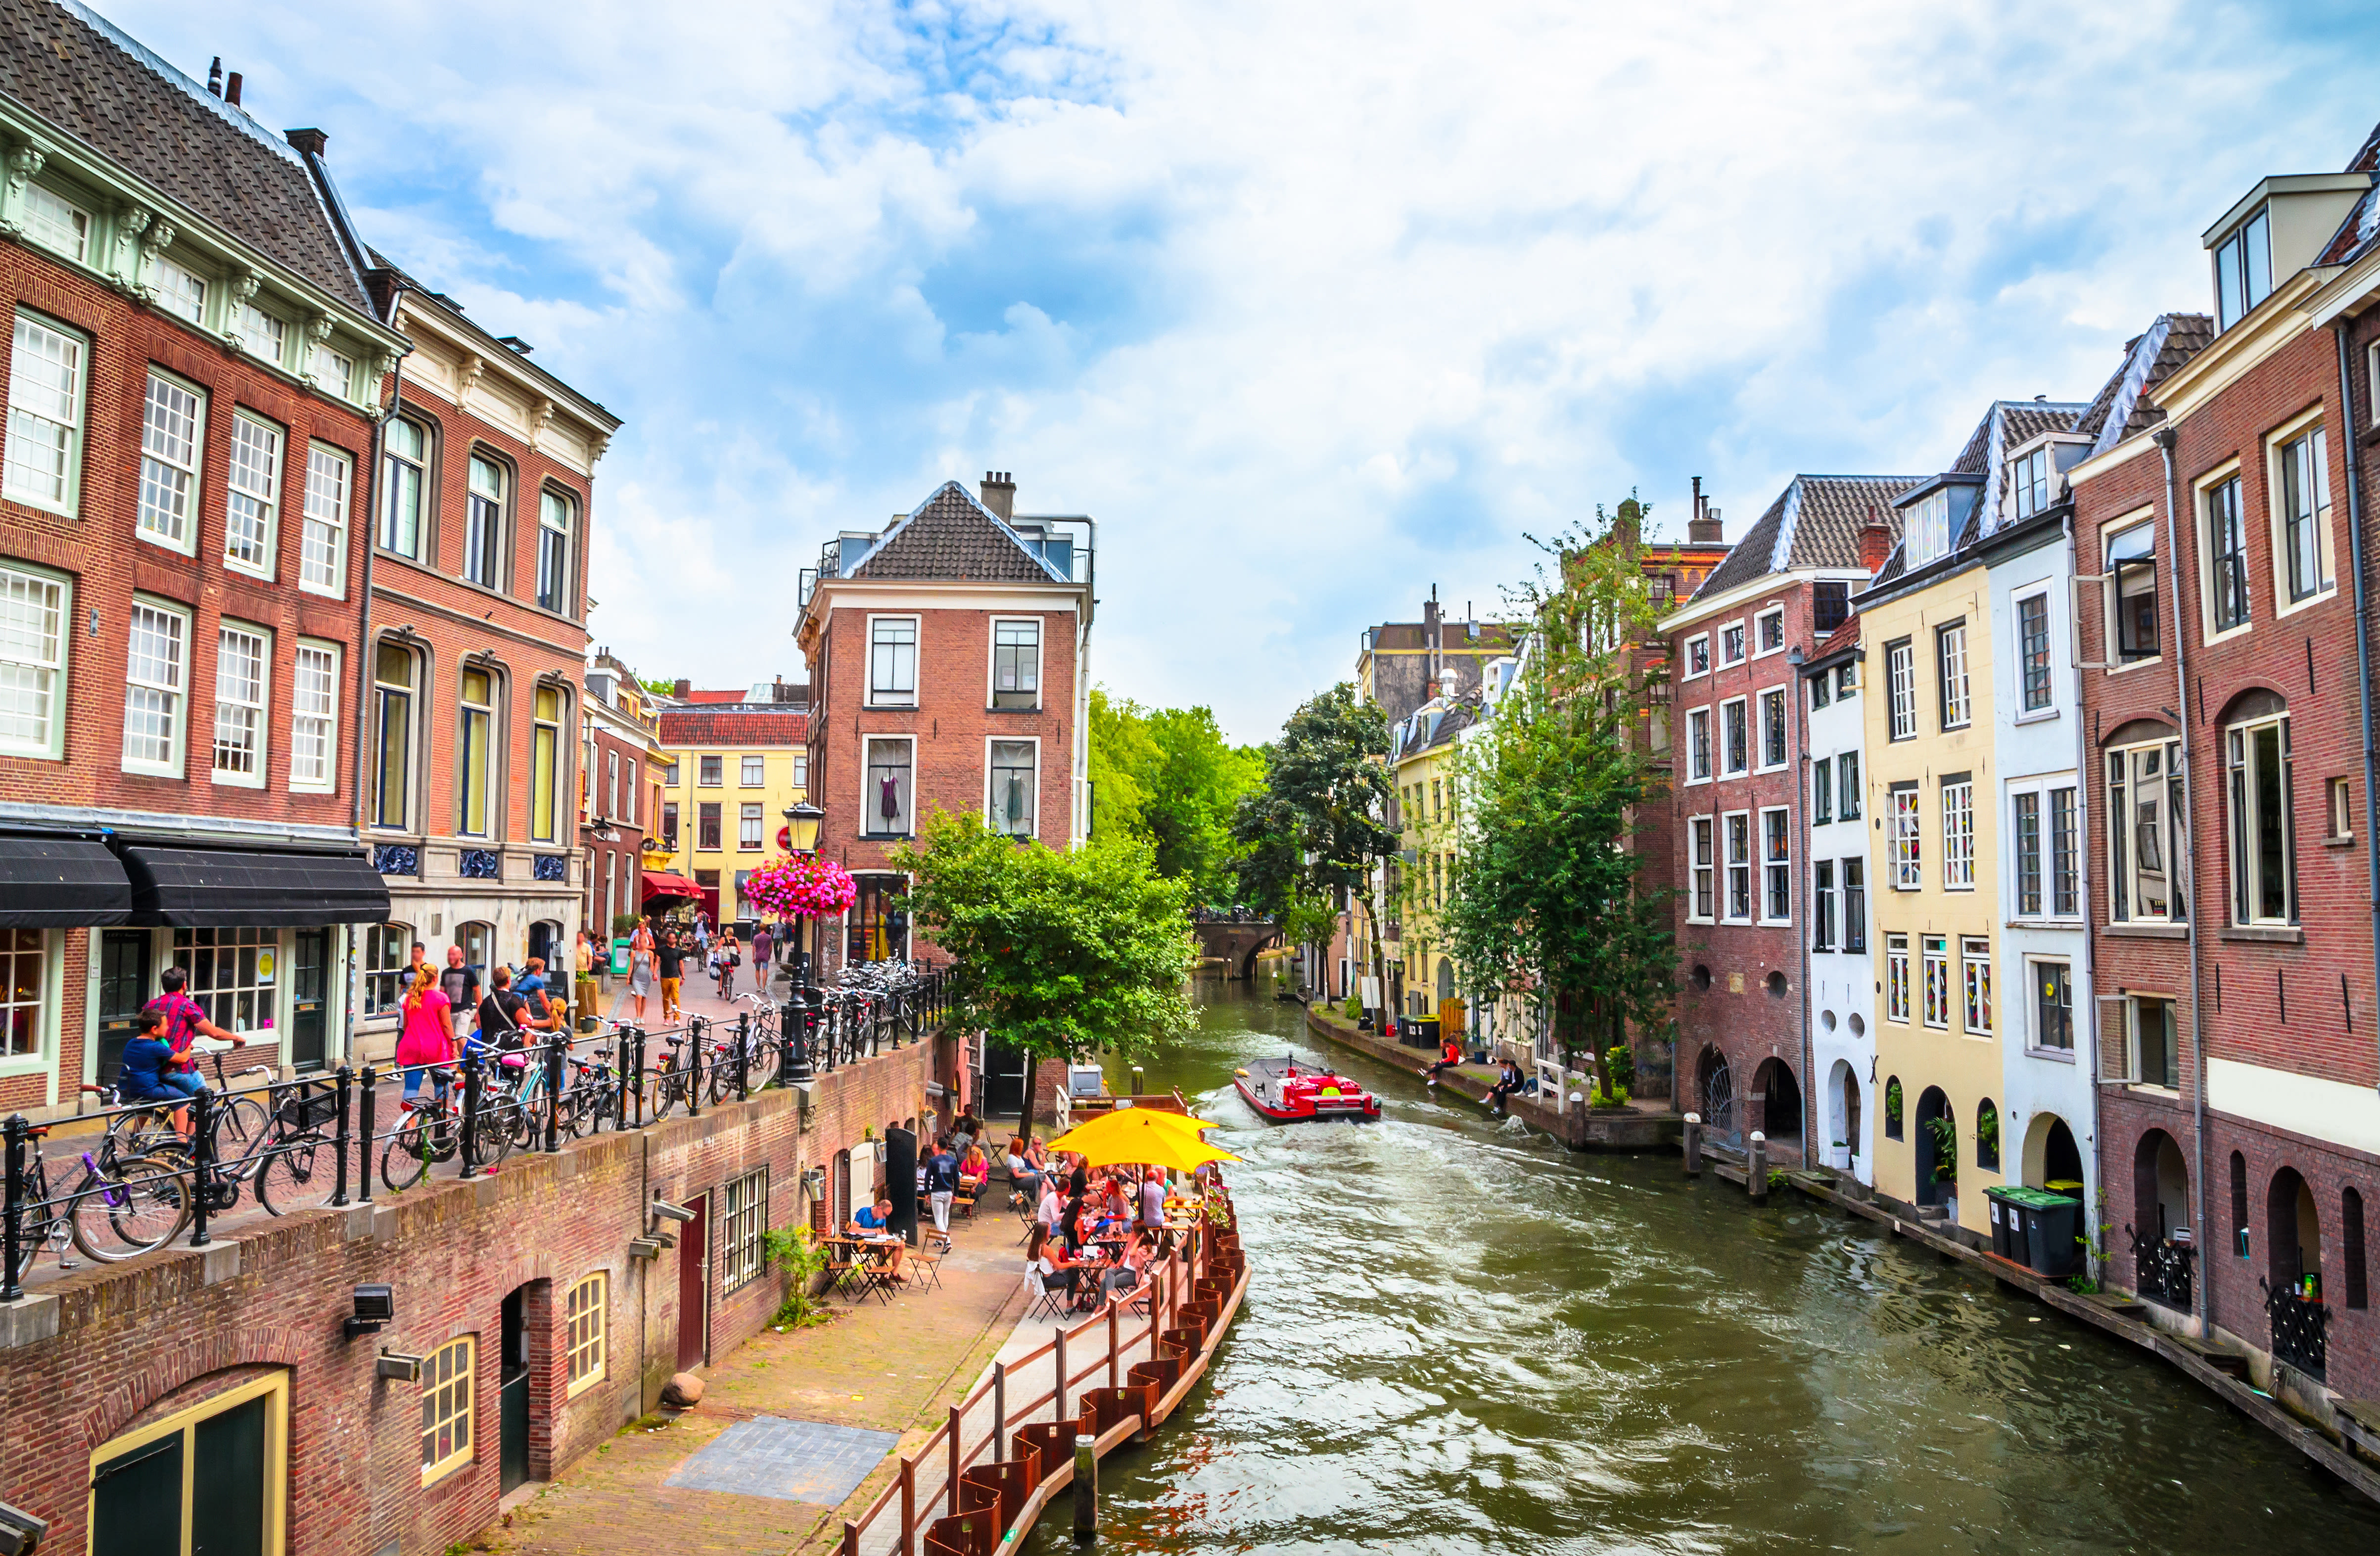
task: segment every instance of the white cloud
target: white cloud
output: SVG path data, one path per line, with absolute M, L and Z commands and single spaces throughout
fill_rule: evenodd
M 2200 227 L 2258 176 L 2343 163 L 2372 111 L 2346 84 L 2354 43 L 2253 9 L 1843 3 L 1822 6 L 1093 5 L 547 6 L 427 0 L 350 10 L 113 2 L 118 21 L 186 67 L 222 48 L 261 115 L 331 128 L 333 162 L 376 241 L 629 420 L 598 480 L 597 634 L 649 673 L 736 685 L 789 665 L 790 577 L 827 534 L 910 507 L 940 478 L 1014 469 L 1025 505 L 1101 517 L 1099 675 L 1144 700 L 1212 702 L 1236 736 L 1259 738 L 1301 694 L 1347 674 L 1363 624 L 1414 614 L 1432 581 L 1483 608 L 1530 560 L 1522 540 L 1640 488 L 1673 520 L 1694 473 L 1741 524 L 1796 469 L 1926 469 L 1949 458 L 1990 395 L 2087 396 L 2125 337 L 2163 309 L 2204 306 Z

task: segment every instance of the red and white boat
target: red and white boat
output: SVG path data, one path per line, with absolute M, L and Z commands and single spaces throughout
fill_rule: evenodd
M 1253 1060 L 1235 1073 L 1235 1083 L 1242 1096 L 1256 1112 L 1274 1123 L 1341 1118 L 1354 1122 L 1380 1117 L 1379 1100 L 1352 1079 L 1291 1055 L 1280 1058 Z

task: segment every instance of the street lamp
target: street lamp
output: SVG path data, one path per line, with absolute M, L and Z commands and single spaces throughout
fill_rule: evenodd
M 822 809 L 803 799 L 790 806 L 782 813 L 785 817 L 788 845 L 792 852 L 803 855 L 814 854 L 824 814 Z
M 811 986 L 811 956 L 809 941 L 817 931 L 814 918 L 805 914 L 797 931 L 792 983 L 795 999 L 789 1003 L 785 1015 L 796 1039 L 793 1073 L 787 1079 L 805 1082 L 811 1078 L 810 1044 L 821 1002 L 820 991 Z M 783 812 L 785 821 L 784 838 L 790 852 L 803 857 L 814 856 L 824 815 L 823 809 L 803 799 L 789 806 Z

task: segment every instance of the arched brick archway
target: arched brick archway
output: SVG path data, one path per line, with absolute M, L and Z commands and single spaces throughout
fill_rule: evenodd
M 270 1365 L 296 1368 L 309 1348 L 295 1330 L 275 1327 L 204 1333 L 144 1351 L 140 1363 L 83 1413 L 81 1425 L 88 1448 L 95 1448 L 110 1440 L 154 1403 L 212 1374 L 245 1366 Z

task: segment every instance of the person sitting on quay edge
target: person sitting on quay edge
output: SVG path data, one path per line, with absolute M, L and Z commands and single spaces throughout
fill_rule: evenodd
M 1459 1038 L 1448 1036 L 1441 1042 L 1441 1059 L 1421 1072 L 1429 1085 L 1435 1087 L 1439 1076 L 1444 1069 L 1460 1066 L 1463 1058 Z
M 1500 1077 L 1488 1095 L 1494 1111 L 1500 1114 L 1507 1111 L 1505 1104 L 1508 1098 L 1521 1090 L 1524 1080 L 1519 1068 L 1508 1058 L 1500 1066 Z
M 851 1234 L 874 1246 L 891 1249 L 887 1270 L 895 1282 L 905 1282 L 905 1265 L 906 1245 L 892 1231 L 890 1218 L 892 1206 L 890 1197 L 879 1195 L 871 1205 L 862 1207 L 855 1212 L 848 1228 Z

